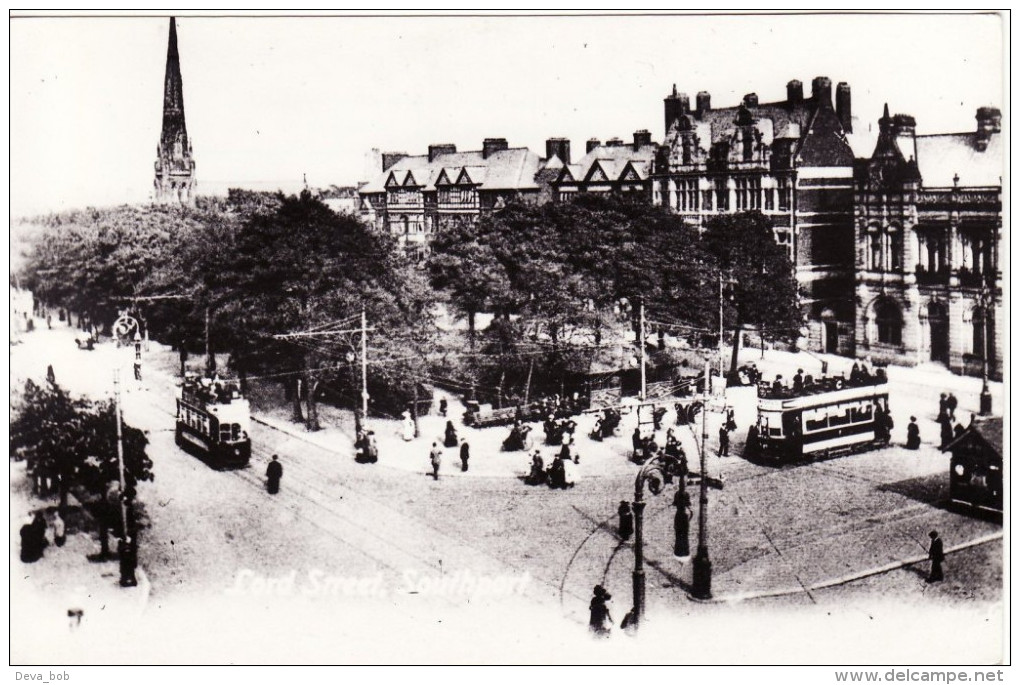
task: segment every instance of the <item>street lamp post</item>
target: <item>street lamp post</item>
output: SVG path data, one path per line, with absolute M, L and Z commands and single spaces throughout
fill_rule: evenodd
M 702 413 L 702 439 L 699 447 L 700 467 L 701 476 L 700 481 L 698 547 L 693 562 L 693 574 L 692 595 L 699 599 L 706 600 L 711 598 L 711 581 L 712 567 L 708 552 L 707 535 L 708 484 L 706 463 L 707 431 L 707 424 L 706 419 L 708 411 L 707 403 L 708 396 L 706 391 L 706 404 Z M 706 375 L 709 373 L 709 363 L 706 359 Z
M 989 317 L 992 316 L 991 295 L 986 283 L 982 282 L 980 294 L 980 300 L 982 316 L 981 324 L 982 328 L 982 389 L 980 395 L 980 415 L 989 417 L 992 413 L 992 398 L 988 382 L 989 370 L 988 347 L 989 349 L 988 323 Z
M 632 576 L 633 598 L 633 623 L 636 628 L 645 613 L 645 580 L 643 546 L 643 515 L 646 504 L 644 500 L 644 489 L 651 476 L 657 472 L 661 475 L 667 466 L 662 455 L 656 455 L 643 464 L 635 479 L 635 493 L 632 507 L 634 515 L 634 532 L 635 536 L 634 551 L 635 566 Z M 663 482 L 664 478 L 660 478 L 659 483 Z M 657 494 L 653 488 L 653 493 Z

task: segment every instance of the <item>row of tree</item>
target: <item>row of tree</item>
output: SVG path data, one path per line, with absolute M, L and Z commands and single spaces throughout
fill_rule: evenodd
M 657 327 L 698 341 L 719 327 L 720 304 L 725 327 L 734 332 L 734 360 L 741 329 L 752 325 L 773 338 L 795 338 L 802 322 L 793 270 L 786 248 L 776 243 L 769 218 L 757 212 L 711 217 L 700 229 L 668 210 L 623 197 L 582 195 L 570 202 L 539 205 L 513 204 L 473 225 L 466 224 L 436 235 L 429 267 L 432 284 L 446 293 L 453 308 L 467 319 L 472 345 L 476 337 L 475 320 L 479 313 L 492 312 L 496 318 L 481 343 L 481 359 L 495 358 L 488 371 L 476 369 L 487 385 L 503 387 L 508 375 L 529 380 L 535 375 L 561 377 L 590 368 L 605 333 L 622 317 L 637 330 L 640 304 Z
M 295 399 L 295 414 L 317 429 L 316 398 L 327 388 L 352 403 L 360 392 L 360 370 L 351 362 L 350 353 L 358 354 L 358 337 L 336 322 L 351 322 L 364 309 L 373 329 L 370 377 L 373 399 L 384 412 L 403 406 L 412 393 L 406 379 L 424 376 L 424 355 L 432 335 L 432 295 L 422 273 L 413 267 L 389 237 L 378 234 L 350 215 L 338 215 L 308 193 L 289 197 L 233 190 L 226 199 L 203 199 L 197 208 L 124 207 L 51 216 L 42 220 L 46 227 L 24 273 L 24 281 L 42 301 L 67 308 L 107 328 L 121 309 L 134 306 L 153 337 L 186 351 L 229 352 L 231 369 L 244 379 L 252 373 L 282 379 Z M 318 333 L 283 339 L 279 335 Z

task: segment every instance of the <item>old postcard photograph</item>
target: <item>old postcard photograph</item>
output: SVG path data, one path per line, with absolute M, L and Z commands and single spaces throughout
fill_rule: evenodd
M 621 664 L 832 666 L 817 677 L 832 680 L 940 680 L 948 664 L 982 682 L 1008 661 L 1008 240 L 1003 209 L 1007 191 L 1009 13 L 214 14 L 186 13 L 10 13 L 10 660 L 24 678 L 56 665 Z

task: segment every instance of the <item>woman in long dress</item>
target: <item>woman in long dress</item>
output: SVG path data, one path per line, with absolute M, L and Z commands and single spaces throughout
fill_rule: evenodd
M 402 436 L 405 441 L 410 441 L 414 439 L 414 422 L 409 412 L 405 411 L 403 414 Z

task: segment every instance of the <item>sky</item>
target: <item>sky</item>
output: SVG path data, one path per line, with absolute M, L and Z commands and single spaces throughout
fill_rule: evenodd
M 369 178 L 365 154 L 372 148 L 424 153 L 430 143 L 455 143 L 460 150 L 480 149 L 484 137 L 501 137 L 544 156 L 546 138 L 570 137 L 575 161 L 590 137 L 632 139 L 634 130 L 649 129 L 658 142 L 664 137 L 663 102 L 674 84 L 692 97 L 702 89 L 711 93 L 713 106 L 736 106 L 745 93 L 756 92 L 762 102 L 784 99 L 787 80 L 799 79 L 809 94 L 812 77 L 822 75 L 851 84 L 854 116 L 874 127 L 886 101 L 892 111 L 915 115 L 918 133 L 973 131 L 978 106 L 1004 106 L 1003 20 L 997 15 L 751 15 L 435 17 L 246 17 L 178 16 L 177 25 L 187 125 L 193 144 L 199 193 L 221 193 L 229 186 L 296 192 L 306 174 L 309 186 L 352 185 Z M 150 197 L 160 125 L 169 18 L 152 15 L 140 17 L 14 17 L 10 22 L 11 214 L 21 216 L 80 207 L 145 202 Z

